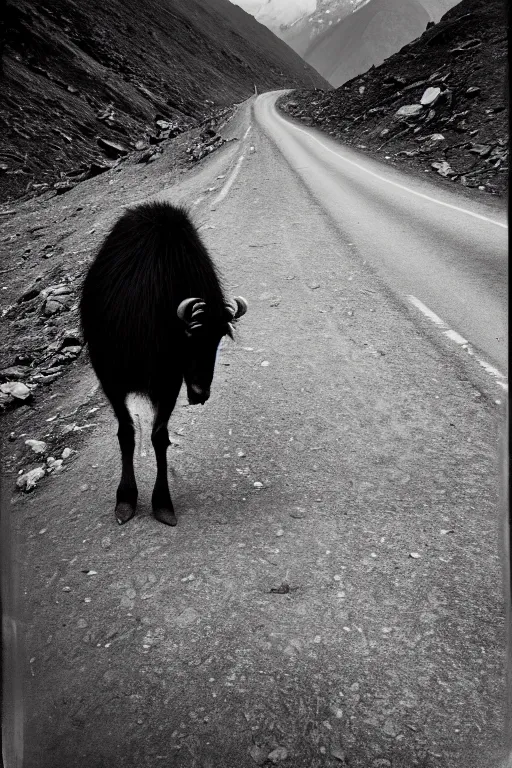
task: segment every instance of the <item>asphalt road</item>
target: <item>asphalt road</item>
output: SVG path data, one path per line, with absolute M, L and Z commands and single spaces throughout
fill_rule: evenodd
M 22 426 L 29 437 L 43 438 L 47 418 L 64 430 L 71 421 L 83 428 L 84 440 L 65 470 L 44 480 L 31 496 L 13 496 L 13 520 L 22 588 L 22 666 L 24 670 L 24 768 L 249 768 L 266 763 L 301 768 L 494 768 L 503 759 L 505 627 L 498 534 L 500 530 L 498 436 L 503 416 L 503 392 L 494 377 L 445 337 L 371 267 L 366 250 L 376 238 L 364 233 L 375 222 L 380 243 L 429 242 L 433 254 L 433 219 L 440 228 L 447 214 L 436 208 L 418 234 L 404 213 L 399 223 L 375 190 L 365 213 L 360 182 L 341 194 L 348 212 L 345 229 L 325 211 L 340 185 L 338 168 L 323 172 L 330 199 L 313 196 L 279 149 L 284 134 L 274 138 L 270 97 L 262 96 L 253 111 L 243 104 L 224 132 L 231 141 L 179 180 L 166 169 L 165 155 L 146 172 L 139 166 L 85 182 L 33 218 L 63 221 L 72 207 L 103 201 L 94 224 L 99 237 L 124 204 L 154 196 L 188 203 L 231 292 L 247 297 L 250 309 L 239 325 L 236 341 L 223 344 L 209 403 L 191 409 L 182 398 L 171 420 L 171 489 L 178 518 L 177 528 L 162 527 L 149 513 L 155 468 L 143 408 L 136 464 L 139 487 L 138 516 L 120 529 L 113 514 L 119 464 L 115 422 L 84 360 Z M 406 289 L 427 303 L 433 300 L 413 283 Z
M 504 373 L 507 369 L 507 346 L 508 234 L 506 215 L 496 206 L 477 202 L 399 172 L 347 147 L 342 147 L 325 134 L 285 119 L 275 108 L 276 93 L 261 95 L 255 106 L 255 119 L 278 146 L 289 163 L 342 232 L 351 240 L 361 256 L 374 266 L 393 291 L 402 296 L 413 295 L 482 353 L 484 358 Z

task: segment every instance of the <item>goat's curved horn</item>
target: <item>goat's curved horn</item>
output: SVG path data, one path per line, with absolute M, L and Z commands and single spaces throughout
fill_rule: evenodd
M 242 316 L 246 313 L 248 308 L 248 304 L 246 300 L 242 297 L 235 297 L 233 302 L 236 302 L 237 308 L 235 318 L 238 318 Z
M 231 321 L 234 318 L 238 310 L 238 306 L 235 301 L 236 300 L 231 299 L 225 302 L 225 308 L 230 317 Z
M 197 297 L 195 298 L 189 298 L 182 301 L 179 305 L 177 309 L 177 315 L 180 320 L 186 321 L 185 315 L 186 315 L 188 308 L 192 306 L 192 312 L 194 307 L 199 308 L 198 304 L 205 306 L 203 300 Z

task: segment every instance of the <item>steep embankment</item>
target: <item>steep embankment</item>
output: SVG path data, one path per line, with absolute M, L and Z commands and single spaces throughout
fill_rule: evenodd
M 314 125 L 345 143 L 357 146 L 393 163 L 403 164 L 412 170 L 439 174 L 444 183 L 458 182 L 467 187 L 476 187 L 498 195 L 506 192 L 508 175 L 508 128 L 506 70 L 507 64 L 507 20 L 502 0 L 463 0 L 416 41 L 406 46 L 382 65 L 328 93 L 298 91 L 282 99 L 280 105 L 284 111 L 310 125 Z
M 134 0 L 55 0 L 39 3 L 34 0 L 13 0 L 6 7 L 3 25 L 6 39 L 0 83 L 0 129 L 3 137 L 0 152 L 0 202 L 41 191 L 58 182 L 60 191 L 67 189 L 69 179 L 84 174 L 94 175 L 106 167 L 105 158 L 117 158 L 136 146 L 142 150 L 149 144 L 173 136 L 195 124 L 216 108 L 247 98 L 256 86 L 261 90 L 288 87 L 328 87 L 324 80 L 273 34 L 243 10 L 225 0 L 146 0 L 142 5 Z M 162 119 L 167 125 L 155 124 Z
M 371 0 L 355 11 L 328 28 L 315 39 L 303 55 L 304 59 L 318 71 L 336 88 L 374 65 L 379 65 L 388 57 L 422 33 L 430 20 L 429 15 L 418 0 Z

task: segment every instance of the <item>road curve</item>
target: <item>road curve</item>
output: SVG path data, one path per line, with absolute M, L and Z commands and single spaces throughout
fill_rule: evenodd
M 484 358 L 505 374 L 507 369 L 507 222 L 502 212 L 400 172 L 336 142 L 323 133 L 284 118 L 276 109 L 275 102 L 281 92 L 271 92 L 259 96 L 254 105 L 255 120 L 274 141 L 288 162 L 343 233 L 347 235 L 362 257 L 373 266 L 391 289 L 402 296 L 414 296 L 480 352 Z

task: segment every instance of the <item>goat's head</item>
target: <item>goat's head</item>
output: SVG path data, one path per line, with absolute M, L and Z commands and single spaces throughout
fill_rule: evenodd
M 183 324 L 185 337 L 185 353 L 183 361 L 185 382 L 187 387 L 187 395 L 190 404 L 203 404 L 210 397 L 210 389 L 214 371 L 218 348 L 221 340 L 225 335 L 232 337 L 233 333 L 233 325 L 247 310 L 247 302 L 241 297 L 237 297 L 226 302 L 223 316 L 215 319 L 209 315 L 206 303 L 201 298 L 189 298 L 182 301 L 177 308 L 177 316 Z

